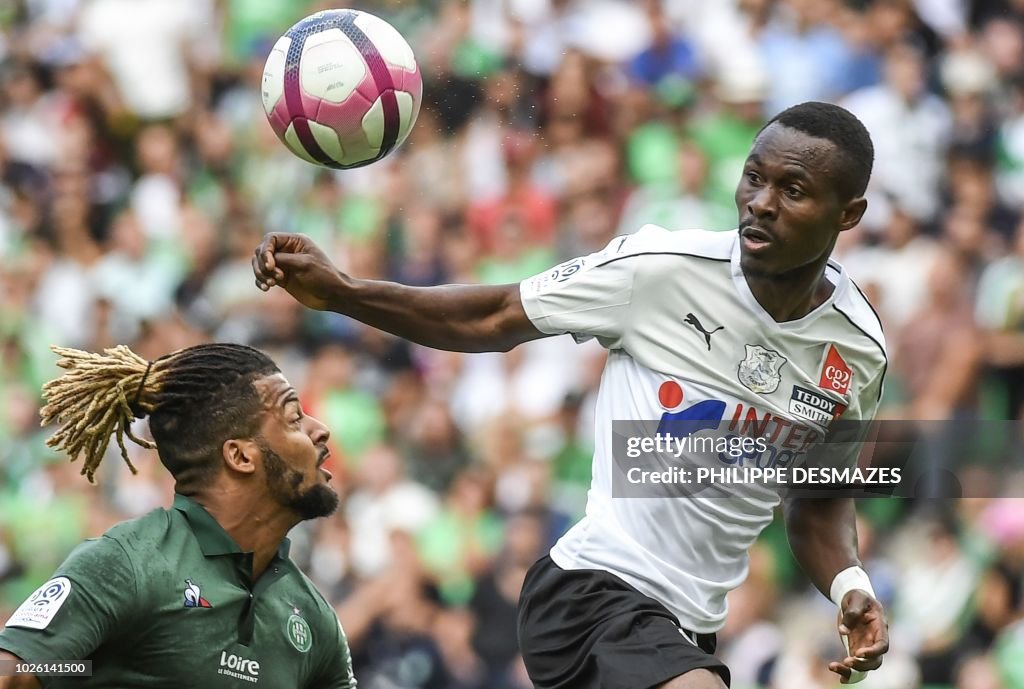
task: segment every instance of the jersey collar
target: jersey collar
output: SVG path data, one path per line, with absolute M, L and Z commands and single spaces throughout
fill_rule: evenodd
M 741 255 L 740 236 L 737 230 L 734 236 L 730 262 L 733 282 L 741 300 L 752 313 L 772 331 L 787 331 L 798 330 L 810 324 L 822 314 L 830 310 L 832 305 L 843 296 L 848 288 L 849 278 L 842 265 L 830 258 L 827 263 L 825 271 L 826 278 L 835 286 L 832 293 L 824 302 L 800 319 L 782 322 L 776 321 L 761 305 L 754 296 L 743 274 L 740 262 Z
M 193 500 L 181 494 L 175 494 L 173 508 L 184 515 L 204 555 L 208 557 L 229 554 L 242 554 L 241 550 L 237 544 L 215 519 L 199 504 Z M 277 556 L 282 559 L 288 559 L 290 548 L 290 540 L 285 537 L 278 549 Z

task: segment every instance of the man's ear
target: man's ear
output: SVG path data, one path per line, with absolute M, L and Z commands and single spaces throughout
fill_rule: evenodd
M 840 232 L 845 231 L 853 228 L 859 223 L 865 212 L 867 207 L 867 199 L 860 197 L 852 200 L 845 206 L 842 212 L 840 220 Z
M 229 439 L 222 445 L 222 457 L 227 470 L 241 474 L 251 474 L 255 472 L 257 460 L 262 456 L 257 444 L 251 440 L 245 439 Z

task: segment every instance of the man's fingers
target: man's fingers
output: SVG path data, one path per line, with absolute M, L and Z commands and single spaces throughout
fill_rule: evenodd
M 850 656 L 844 659 L 843 664 L 857 670 L 865 671 L 870 671 L 876 669 L 881 666 L 883 660 L 882 657 L 868 657 L 859 655 L 857 656 Z
M 261 269 L 267 276 L 274 276 L 277 271 L 276 253 L 281 249 L 284 243 L 282 237 L 276 233 L 269 233 L 265 237 L 255 252 L 257 258 Z
M 870 645 L 855 649 L 854 656 L 865 658 L 873 658 L 880 657 L 886 653 L 889 649 L 888 638 L 883 638 Z
M 263 241 L 255 250 L 252 262 L 254 272 L 258 278 L 267 282 L 271 286 L 281 283 L 285 277 L 280 261 L 281 252 L 286 250 L 285 241 L 278 234 L 272 233 L 266 236 Z
M 258 284 L 265 283 L 271 278 L 263 269 L 259 260 L 258 253 L 255 253 L 251 260 L 251 264 L 255 278 Z
M 293 253 L 277 253 L 275 257 L 277 266 L 275 273 L 280 277 L 279 282 L 284 276 L 286 271 L 292 272 L 301 270 L 310 266 L 310 257 L 305 254 Z
M 861 682 L 866 676 L 867 671 L 859 668 L 853 667 L 846 663 L 833 662 L 828 665 L 829 670 L 841 676 L 840 683 L 844 685 L 849 684 L 855 684 Z
M 852 673 L 852 669 L 843 664 L 838 662 L 832 662 L 828 664 L 828 669 L 844 678 L 848 679 Z

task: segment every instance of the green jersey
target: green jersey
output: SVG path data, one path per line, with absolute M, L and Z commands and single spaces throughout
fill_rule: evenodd
M 139 519 L 118 524 L 101 537 L 82 542 L 46 582 L 13 615 L 0 633 L 0 648 L 28 662 L 92 660 L 92 678 L 38 677 L 44 687 L 122 687 L 287 688 L 306 687 L 349 689 L 355 686 L 347 643 L 334 610 L 289 558 L 287 538 L 259 579 L 252 581 L 252 553 L 244 553 L 210 514 L 193 501 L 178 494 L 171 509 L 158 509 Z

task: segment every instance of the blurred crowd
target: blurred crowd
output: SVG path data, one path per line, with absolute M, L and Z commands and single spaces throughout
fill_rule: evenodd
M 306 410 L 332 427 L 335 486 L 346 496 L 339 514 L 294 530 L 294 557 L 336 605 L 352 646 L 359 685 L 368 689 L 518 689 L 530 686 L 518 658 L 514 608 L 525 571 L 582 512 L 590 476 L 594 400 L 605 352 L 565 337 L 536 341 L 507 354 L 463 355 L 424 350 L 336 315 L 305 311 L 280 290 L 256 290 L 248 260 L 265 231 L 302 231 L 314 237 L 350 274 L 420 284 L 517 281 L 650 222 L 674 228 L 733 229 L 737 219 L 732 197 L 749 144 L 768 116 L 805 99 L 840 102 L 866 122 L 877 149 L 868 216 L 843 236 L 836 254 L 871 299 L 884 323 L 890 358 L 882 415 L 896 419 L 1021 420 L 1024 411 L 1024 0 L 378 0 L 353 4 L 391 21 L 413 44 L 424 76 L 424 104 L 411 137 L 399 151 L 374 166 L 336 174 L 301 162 L 277 141 L 262 112 L 259 81 L 268 49 L 290 24 L 312 11 L 344 4 L 294 0 L 6 0 L 0 3 L 0 594 L 0 621 L 45 578 L 79 540 L 168 502 L 173 486 L 152 453 L 134 448 L 135 477 L 112 451 L 91 487 L 73 464 L 47 450 L 38 421 L 41 385 L 56 373 L 50 343 L 95 350 L 125 342 L 147 358 L 207 340 L 245 342 L 270 352 L 299 391 Z M 961 500 L 876 499 L 860 503 L 862 555 L 892 618 L 892 651 L 863 688 L 1023 689 L 1024 685 L 1024 487 L 1019 474 L 981 470 L 975 495 Z M 832 605 L 798 573 L 777 522 L 753 549 L 750 579 L 733 594 L 719 647 L 739 689 L 832 686 L 826 660 L 841 657 Z

